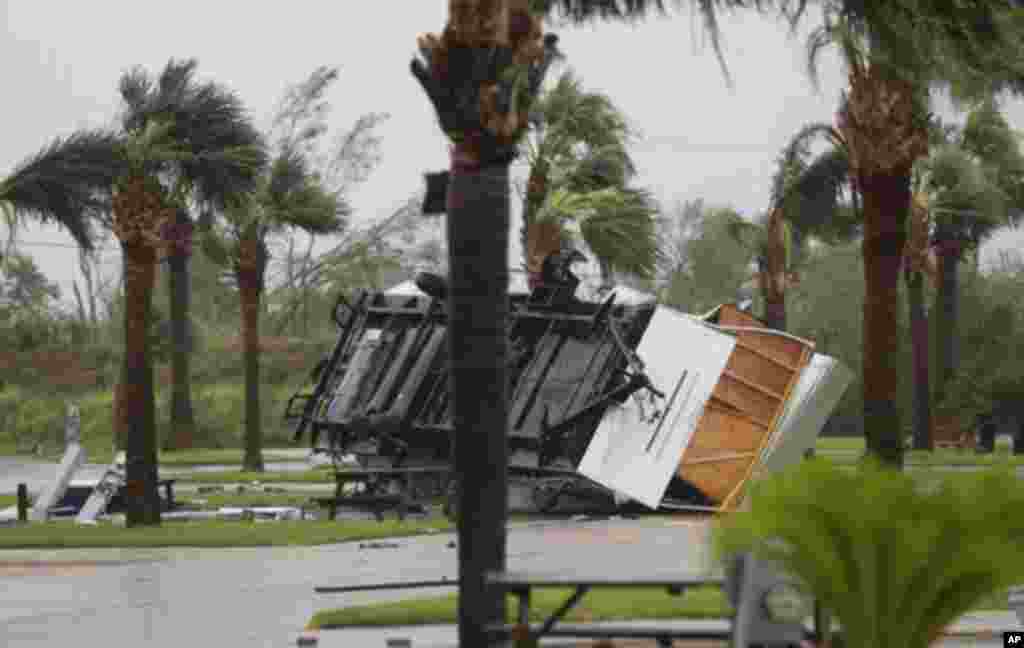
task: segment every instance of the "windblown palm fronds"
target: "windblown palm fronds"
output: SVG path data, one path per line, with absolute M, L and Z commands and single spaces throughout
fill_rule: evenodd
M 122 171 L 121 141 L 116 134 L 103 131 L 83 131 L 64 138 L 59 138 L 35 155 L 18 165 L 10 175 L 0 181 L 0 205 L 7 205 L 6 209 L 16 216 L 22 214 L 37 218 L 42 222 L 54 222 L 66 229 L 80 246 L 87 250 L 92 248 L 91 219 L 109 210 L 110 190 L 115 179 Z
M 551 195 L 538 215 L 537 223 L 557 223 L 564 231 L 581 239 L 593 253 L 613 270 L 633 274 L 645 278 L 653 277 L 661 259 L 656 219 L 657 210 L 649 193 L 638 189 L 611 187 L 587 192 L 573 192 L 565 188 L 558 189 Z

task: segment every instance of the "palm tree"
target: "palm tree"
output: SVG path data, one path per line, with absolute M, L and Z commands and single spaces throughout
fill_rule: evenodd
M 935 306 L 938 336 L 937 372 L 938 376 L 936 397 L 939 402 L 944 401 L 945 387 L 957 369 L 959 341 L 958 328 L 959 265 L 966 252 L 978 249 L 982 241 L 989 236 L 1000 226 L 1014 224 L 1014 214 L 1024 205 L 1024 158 L 1015 134 L 1003 117 L 993 99 L 989 98 L 978 105 L 969 114 L 964 128 L 957 141 L 958 154 L 945 160 L 945 165 L 940 167 L 937 181 L 945 196 L 943 204 L 935 205 L 935 228 L 933 245 L 939 258 L 940 280 Z
M 321 187 L 316 176 L 309 170 L 308 161 L 299 146 L 302 141 L 290 143 L 279 151 L 269 168 L 261 178 L 256 191 L 245 199 L 229 206 L 225 214 L 225 223 L 212 225 L 203 236 L 204 247 L 215 261 L 230 266 L 239 289 L 241 306 L 245 383 L 245 406 L 246 416 L 243 470 L 263 472 L 259 368 L 260 351 L 259 324 L 266 269 L 269 261 L 268 237 L 287 228 L 298 228 L 312 234 L 336 233 L 344 224 L 349 208 L 344 202 Z
M 157 114 L 167 106 L 180 102 L 179 113 L 189 115 L 180 135 L 188 140 L 193 156 L 182 161 L 183 178 L 190 192 L 191 202 L 201 211 L 200 226 L 207 227 L 214 214 L 223 210 L 236 197 L 253 190 L 255 177 L 251 168 L 230 157 L 237 152 L 244 156 L 263 147 L 261 135 L 251 123 L 240 102 L 213 83 L 200 84 L 194 80 L 196 61 L 170 63 L 167 71 L 179 75 L 179 81 L 152 87 L 147 110 Z M 168 266 L 169 317 L 172 341 L 172 395 L 170 413 L 170 431 L 164 445 L 171 450 L 192 447 L 195 429 L 194 413 L 191 402 L 190 361 L 190 279 L 188 270 L 191 253 L 194 226 L 185 203 L 175 209 L 173 218 L 164 224 L 162 234 L 165 256 Z
M 111 227 L 121 244 L 124 268 L 125 304 L 125 373 L 122 388 L 125 424 L 127 524 L 160 524 L 159 497 L 156 490 L 157 456 L 154 414 L 152 365 L 149 353 L 149 329 L 156 263 L 165 239 L 166 225 L 191 201 L 210 204 L 244 192 L 254 181 L 267 158 L 261 141 L 236 95 L 213 83 L 194 83 L 196 60 L 170 61 L 154 81 L 143 68 L 134 68 L 120 78 L 120 92 L 125 108 L 121 119 L 123 131 L 121 150 L 125 167 L 115 180 Z
M 568 188 L 575 192 L 584 192 L 611 187 L 624 188 L 636 171 L 627 149 L 632 132 L 621 113 L 606 94 L 584 90 L 580 79 L 567 69 L 556 83 L 539 97 L 531 119 L 532 127 L 524 141 L 524 152 L 529 170 L 527 186 L 523 202 L 523 223 L 521 235 L 527 268 L 532 283 L 537 284 L 544 259 L 562 246 L 562 237 L 550 219 L 546 225 L 536 221 L 549 196 L 560 188 Z M 603 256 L 594 251 L 602 262 L 603 272 L 610 272 L 611 266 L 636 265 L 622 254 Z M 638 260 L 640 265 L 649 266 L 652 258 Z M 622 226 L 630 228 L 628 217 Z
M 20 164 L 0 181 L 0 209 L 12 230 L 18 225 L 22 216 L 32 217 L 44 223 L 55 223 L 69 232 L 79 246 L 86 251 L 93 250 L 92 220 L 108 210 L 110 189 L 120 170 L 119 140 L 116 134 L 103 131 L 82 131 L 65 138 L 60 138 Z
M 527 127 L 528 115 L 555 52 L 556 37 L 544 36 L 540 17 L 532 13 L 532 0 L 472 0 L 449 4 L 448 22 L 442 36 L 427 34 L 417 40 L 423 60 L 413 60 L 411 68 L 434 107 L 442 129 L 453 143 L 446 193 L 447 229 L 449 257 L 449 358 L 454 401 L 455 467 L 458 477 L 459 633 L 460 645 L 488 646 L 487 624 L 504 620 L 504 596 L 485 586 L 485 572 L 505 568 L 508 451 L 506 434 L 508 417 L 507 342 L 508 299 L 509 167 Z
M 949 129 L 937 124 L 930 131 L 931 155 L 915 164 L 912 186 L 912 208 L 908 221 L 908 235 L 901 257 L 906 282 L 911 329 L 914 384 L 914 449 L 932 448 L 931 429 L 929 359 L 929 332 L 924 303 L 923 281 L 926 274 L 937 283 L 938 267 L 935 254 L 929 249 L 935 213 L 968 208 L 991 219 L 997 206 L 998 195 L 959 145 L 950 139 Z M 859 206 L 861 199 L 854 187 L 848 144 L 840 132 L 826 124 L 811 124 L 796 134 L 791 146 L 806 146 L 808 139 L 817 134 L 824 135 L 832 146 L 809 164 L 792 183 L 791 191 L 801 208 L 795 215 L 800 221 L 808 217 L 819 218 L 831 232 L 828 239 L 858 237 Z M 844 195 L 843 186 L 848 188 L 853 207 L 844 209 L 841 201 Z M 818 233 L 829 233 L 820 227 Z

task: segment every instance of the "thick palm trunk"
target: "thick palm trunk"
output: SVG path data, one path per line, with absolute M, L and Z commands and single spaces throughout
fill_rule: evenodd
M 155 282 L 155 250 L 149 245 L 143 243 L 123 245 L 125 288 L 125 380 L 122 386 L 123 400 L 121 404 L 125 418 L 126 483 L 124 490 L 127 509 L 127 526 L 158 525 L 160 521 L 160 500 L 157 490 L 158 468 L 153 381 L 153 370 L 149 353 L 148 335 L 152 296 Z
M 538 159 L 531 168 L 527 184 L 526 195 L 523 202 L 522 216 L 523 222 L 520 235 L 527 269 L 532 274 L 539 273 L 539 269 L 535 271 L 530 269 L 537 265 L 531 258 L 531 228 L 541 207 L 546 199 L 548 191 L 548 185 L 547 176 L 550 168 L 546 160 Z
M 959 286 L 958 273 L 961 256 L 960 248 L 953 242 L 946 239 L 941 229 L 936 236 L 938 244 L 939 268 L 939 282 L 935 305 L 937 342 L 937 371 L 936 400 L 941 403 L 944 399 L 947 385 L 955 373 L 958 363 L 959 338 L 957 321 L 958 315 Z
M 459 608 L 460 646 L 489 646 L 484 625 L 504 620 L 504 596 L 484 587 L 483 574 L 505 568 L 507 501 L 507 425 L 509 396 L 506 376 L 508 300 L 509 170 L 507 164 L 479 169 L 460 168 L 456 152 L 448 189 L 447 224 L 450 275 L 449 306 L 451 386 L 454 394 L 455 468 L 461 480 L 458 496 Z
M 927 317 L 924 302 L 924 277 L 922 272 L 918 272 L 908 269 L 905 274 L 912 343 L 913 381 L 913 449 L 918 450 L 933 450 L 929 363 L 929 333 Z
M 763 284 L 765 291 L 763 295 L 765 302 L 765 322 L 768 328 L 784 331 L 786 327 L 785 281 L 786 265 L 786 253 L 782 217 L 780 209 L 774 209 L 771 214 L 767 226 L 767 236 L 768 240 L 766 260 L 767 275 Z
M 175 245 L 168 257 L 169 272 L 168 277 L 170 304 L 170 319 L 172 342 L 172 394 L 169 438 L 166 444 L 168 448 L 178 450 L 191 448 L 194 442 L 195 424 L 191 398 L 190 365 L 190 356 L 191 352 L 188 327 L 190 314 L 190 280 L 188 268 L 187 247 Z
M 879 173 L 862 179 L 862 186 L 865 232 L 863 247 L 865 274 L 865 290 L 863 344 L 863 390 L 864 424 L 868 451 L 884 463 L 901 468 L 903 461 L 903 450 L 901 417 L 895 401 L 901 373 L 899 365 L 899 337 L 896 333 L 899 314 L 899 282 L 901 261 L 906 240 L 905 215 L 910 206 L 911 197 L 909 172 L 896 171 L 888 174 Z
M 260 404 L 259 364 L 260 356 L 259 327 L 262 272 L 259 257 L 260 246 L 259 241 L 250 239 L 242 242 L 241 255 L 237 276 L 240 289 L 245 385 L 245 417 L 243 470 L 260 472 L 264 470 L 262 451 L 262 438 Z

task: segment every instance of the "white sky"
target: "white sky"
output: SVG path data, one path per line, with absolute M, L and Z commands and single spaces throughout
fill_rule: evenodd
M 120 0 L 51 3 L 34 0 L 4 0 L 5 28 L 0 34 L 0 61 L 4 61 L 4 121 L 0 162 L 0 176 L 57 136 L 109 122 L 117 107 L 116 80 L 126 68 L 139 63 L 156 74 L 170 57 L 199 59 L 199 77 L 220 81 L 240 93 L 260 124 L 265 124 L 287 85 L 304 79 L 318 65 L 341 65 L 341 77 L 330 95 L 333 128 L 345 129 L 362 113 L 378 110 L 392 115 L 378 130 L 383 139 L 381 165 L 351 196 L 358 219 L 384 216 L 422 185 L 422 172 L 447 167 L 447 142 L 440 133 L 429 102 L 408 69 L 418 33 L 441 31 L 447 10 L 446 0 L 408 0 L 370 3 L 291 1 L 286 13 L 280 4 L 181 0 L 166 6 Z M 790 136 L 806 122 L 831 121 L 844 80 L 834 55 L 822 61 L 820 93 L 815 92 L 805 74 L 803 37 L 789 38 L 785 24 L 746 11 L 723 20 L 726 56 L 735 87 L 729 89 L 696 18 L 684 13 L 669 19 L 651 19 L 634 26 L 605 23 L 578 29 L 556 29 L 569 62 L 588 88 L 605 91 L 647 138 L 633 150 L 640 172 L 636 183 L 651 189 L 665 205 L 699 197 L 712 204 L 731 204 L 747 215 L 764 208 L 775 157 Z M 71 280 L 79 277 L 74 248 L 26 246 L 45 272 L 70 298 Z M 24 242 L 72 243 L 70 237 L 53 227 L 32 226 L 20 236 Z M 1002 247 L 1024 247 L 1024 232 L 1010 232 L 995 238 L 985 251 L 986 258 Z M 1024 131 L 1024 102 L 1005 103 L 1010 124 Z M 116 264 L 116 248 L 105 257 Z M 514 254 L 518 255 L 518 237 L 513 234 Z

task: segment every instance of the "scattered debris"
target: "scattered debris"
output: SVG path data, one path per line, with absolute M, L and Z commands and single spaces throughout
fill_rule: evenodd
M 286 489 L 281 487 L 265 486 L 263 490 L 266 493 L 277 494 L 281 494 L 288 493 Z
M 197 490 L 198 494 L 206 494 L 220 492 L 224 492 L 225 489 L 223 485 L 208 485 L 206 486 L 199 486 Z
M 456 542 L 454 541 L 449 541 L 446 546 L 448 546 L 446 547 L 452 549 L 456 548 Z
M 383 549 L 398 548 L 401 546 L 397 543 L 385 542 L 368 542 L 359 544 L 359 549 Z

